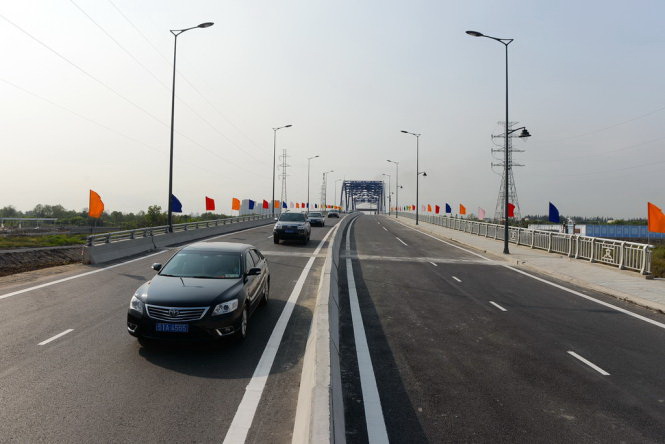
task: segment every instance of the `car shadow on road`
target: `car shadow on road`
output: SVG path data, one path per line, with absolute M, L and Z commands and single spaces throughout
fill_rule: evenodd
M 248 326 L 248 336 L 243 342 L 230 337 L 213 342 L 184 342 L 143 341 L 144 345 L 137 344 L 138 354 L 151 364 L 180 373 L 201 378 L 222 379 L 246 379 L 251 378 L 272 333 L 274 327 L 285 305 L 285 301 L 271 300 L 267 306 L 257 308 L 251 317 Z M 276 358 L 281 365 L 273 365 L 270 374 L 279 373 L 298 364 L 302 357 L 300 353 L 292 353 L 280 354 L 282 350 L 281 345 Z M 284 336 L 288 338 L 291 329 L 295 323 L 310 322 L 312 315 L 311 309 L 296 304 Z

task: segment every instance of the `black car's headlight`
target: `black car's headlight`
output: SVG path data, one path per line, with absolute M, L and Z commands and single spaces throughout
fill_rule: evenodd
M 234 299 L 232 300 L 226 301 L 215 306 L 212 313 L 213 316 L 218 315 L 230 313 L 238 309 L 238 299 Z
M 144 307 L 144 303 L 138 298 L 136 294 L 131 297 L 129 308 L 131 308 L 130 309 L 138 312 L 143 315 Z

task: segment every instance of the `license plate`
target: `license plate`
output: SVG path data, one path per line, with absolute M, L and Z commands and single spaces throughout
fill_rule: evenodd
M 285 231 L 288 233 L 292 233 L 296 231 L 295 229 L 291 229 L 287 228 Z
M 161 323 L 156 323 L 156 332 L 179 333 L 188 333 L 188 329 L 189 325 L 187 324 L 162 323 Z

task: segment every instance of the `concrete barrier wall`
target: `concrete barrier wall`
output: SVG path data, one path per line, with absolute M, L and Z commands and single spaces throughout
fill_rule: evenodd
M 95 264 L 99 264 L 146 253 L 163 248 L 175 246 L 219 235 L 233 232 L 245 229 L 267 225 L 274 223 L 272 219 L 261 219 L 259 220 L 247 221 L 207 228 L 165 234 L 151 237 L 115 242 L 104 244 L 84 247 L 83 256 L 84 263 Z
M 330 429 L 332 435 L 330 441 L 334 443 L 345 443 L 345 429 L 343 395 L 342 387 L 340 361 L 340 327 L 339 314 L 340 310 L 339 293 L 339 269 L 341 262 L 341 251 L 343 244 L 344 233 L 351 221 L 360 215 L 352 214 L 340 220 L 340 225 L 333 242 L 333 261 L 330 276 L 330 294 L 328 306 L 330 329 L 330 357 L 331 375 L 330 379 L 331 389 L 331 395 L 330 399 L 331 407 L 330 418 L 331 422 Z

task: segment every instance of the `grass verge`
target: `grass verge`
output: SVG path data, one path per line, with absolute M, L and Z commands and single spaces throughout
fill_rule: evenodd
M 652 259 L 651 270 L 654 277 L 665 277 L 665 245 L 661 245 L 656 247 L 652 252 Z
M 51 247 L 58 246 L 79 245 L 84 244 L 87 237 L 87 235 L 47 235 L 45 236 L 6 236 L 0 237 L 0 249 L 25 248 Z

